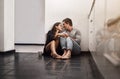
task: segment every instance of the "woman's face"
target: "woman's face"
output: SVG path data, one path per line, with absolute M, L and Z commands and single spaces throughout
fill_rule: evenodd
M 62 24 L 58 24 L 60 25 L 56 26 L 56 29 L 62 31 L 63 29 L 63 28 Z

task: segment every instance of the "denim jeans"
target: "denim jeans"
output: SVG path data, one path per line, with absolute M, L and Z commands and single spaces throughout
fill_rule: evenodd
M 71 37 L 63 38 L 65 37 L 60 37 L 60 41 L 61 47 L 64 51 L 65 48 L 66 50 L 69 49 L 73 52 L 70 54 L 74 55 L 77 55 L 81 53 L 81 49 L 79 44 L 75 41 L 70 38 Z
M 62 49 L 68 49 L 72 50 L 73 46 L 73 43 L 71 39 L 69 38 L 71 37 L 63 38 L 65 37 L 60 37 L 60 42 Z

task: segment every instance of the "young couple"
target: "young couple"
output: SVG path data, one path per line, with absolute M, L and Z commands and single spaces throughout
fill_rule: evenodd
M 79 30 L 73 28 L 72 20 L 69 18 L 65 18 L 62 22 L 61 24 L 61 22 L 57 22 L 55 23 L 50 31 L 48 31 L 45 45 L 44 50 L 44 51 L 43 55 L 52 56 L 54 58 L 63 59 L 67 59 L 71 58 L 71 55 L 79 55 L 81 52 L 80 44 L 81 40 L 81 34 Z

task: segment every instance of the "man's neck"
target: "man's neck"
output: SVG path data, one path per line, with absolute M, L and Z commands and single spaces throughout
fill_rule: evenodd
M 73 29 L 73 27 L 71 25 L 69 31 L 70 33 Z

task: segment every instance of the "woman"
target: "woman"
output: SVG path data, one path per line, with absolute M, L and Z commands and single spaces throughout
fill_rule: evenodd
M 60 36 L 64 37 L 67 36 L 63 33 L 60 32 L 63 30 L 62 24 L 60 22 L 56 22 L 53 26 L 51 30 L 48 31 L 45 45 L 44 50 L 44 51 L 43 55 L 50 56 L 52 56 L 54 58 L 62 58 L 61 54 L 62 56 L 62 50 L 59 49 L 61 49 L 59 45 L 59 37 L 62 37 Z

